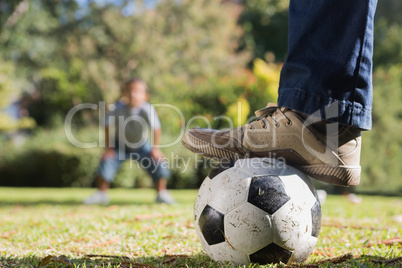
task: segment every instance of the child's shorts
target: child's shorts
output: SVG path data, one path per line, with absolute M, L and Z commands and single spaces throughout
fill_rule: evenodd
M 167 162 L 158 162 L 150 156 L 151 151 L 151 147 L 149 144 L 145 144 L 139 148 L 133 149 L 124 148 L 123 150 L 119 150 L 118 145 L 114 149 L 116 153 L 114 157 L 101 160 L 100 165 L 98 170 L 98 174 L 108 182 L 112 182 L 117 172 L 121 165 L 127 160 L 131 161 L 138 166 L 146 170 L 151 177 L 154 182 L 156 182 L 162 178 L 166 178 L 166 179 L 170 177 L 170 173 Z

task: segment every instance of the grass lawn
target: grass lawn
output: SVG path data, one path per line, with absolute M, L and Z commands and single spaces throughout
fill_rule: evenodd
M 211 261 L 204 253 L 198 240 L 193 225 L 193 207 L 197 191 L 193 190 L 171 191 L 178 202 L 171 206 L 154 204 L 155 194 L 151 189 L 111 189 L 110 194 L 112 204 L 108 206 L 86 206 L 81 204 L 82 199 L 92 193 L 94 189 L 70 189 L 0 188 L 0 267 L 233 267 L 229 264 L 222 264 Z M 351 204 L 345 196 L 329 196 L 322 208 L 323 215 L 321 233 L 316 248 L 304 265 L 291 267 L 402 267 L 402 219 L 402 197 L 363 196 L 362 204 Z M 268 266 L 263 267 L 285 267 L 284 265 Z M 249 267 L 259 267 L 257 264 Z

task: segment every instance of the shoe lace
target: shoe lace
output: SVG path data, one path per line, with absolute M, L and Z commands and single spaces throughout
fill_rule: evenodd
M 258 117 L 257 120 L 261 125 L 263 128 L 267 128 L 269 124 L 269 120 L 273 121 L 275 127 L 279 127 L 279 121 L 275 119 L 274 115 L 275 115 L 279 113 L 284 117 L 287 119 L 287 123 L 286 123 L 288 126 L 292 124 L 292 121 L 287 117 L 285 113 L 285 112 L 289 109 L 284 107 L 280 107 L 275 104 L 272 103 L 268 103 L 267 107 L 255 111 L 255 115 Z

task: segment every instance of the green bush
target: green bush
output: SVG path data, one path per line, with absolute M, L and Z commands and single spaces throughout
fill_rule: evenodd
M 21 186 L 44 187 L 87 187 L 92 185 L 95 170 L 98 163 L 100 149 L 82 149 L 69 145 L 65 137 L 63 129 L 59 128 L 51 131 L 37 131 L 32 137 L 28 138 L 24 144 L 19 146 L 14 145 L 12 141 L 3 140 L 1 145 L 5 152 L 0 157 L 0 185 L 5 186 Z
M 104 148 L 95 148 L 87 149 L 75 147 L 66 138 L 63 127 L 60 126 L 51 130 L 39 130 L 26 140 L 24 144 L 20 146 L 15 145 L 11 140 L 0 139 L 0 146 L 6 153 L 0 154 L 0 186 L 58 187 L 94 187 L 96 172 Z M 162 149 L 167 159 L 172 176 L 169 182 L 169 188 L 197 188 L 210 170 L 205 167 L 207 161 L 199 157 L 196 159 L 193 154 L 181 145 L 181 141 L 178 137 L 165 134 L 161 142 L 166 144 L 176 140 L 177 142 L 167 148 Z M 152 181 L 147 172 L 135 164 L 126 161 L 116 175 L 112 187 L 138 188 L 147 187 L 152 187 Z M 76 132 L 76 139 L 86 143 L 98 140 L 98 128 L 88 127 Z

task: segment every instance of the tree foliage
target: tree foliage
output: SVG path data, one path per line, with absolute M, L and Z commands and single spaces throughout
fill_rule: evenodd
M 124 7 L 110 4 L 102 5 L 92 2 L 86 7 L 81 7 L 74 1 L 49 2 L 35 1 L 29 2 L 29 10 L 13 25 L 4 29 L 0 35 L 2 55 L 5 59 L 16 63 L 19 78 L 25 82 L 25 88 L 40 93 L 42 109 L 64 113 L 74 105 L 84 102 L 96 102 L 102 100 L 111 102 L 120 96 L 120 83 L 134 75 L 140 75 L 149 85 L 154 95 L 166 97 L 171 94 L 170 81 L 174 78 L 190 85 L 201 78 L 227 75 L 240 68 L 245 60 L 245 55 L 235 53 L 239 32 L 235 16 L 222 16 L 222 13 L 233 13 L 233 6 L 216 1 L 200 0 L 196 1 L 184 0 L 179 2 L 171 1 L 161 1 L 152 9 L 142 9 L 126 16 L 122 15 Z
M 402 190 L 401 178 L 402 170 L 401 162 L 402 160 L 402 152 L 400 149 L 402 146 L 402 106 L 399 104 L 402 99 L 402 65 L 398 64 L 390 67 L 384 67 L 378 68 L 374 74 L 374 97 L 373 120 L 373 130 L 363 134 L 362 161 L 362 166 L 363 172 L 361 189 L 367 191 L 372 191 L 377 188 L 377 191 L 385 193 L 390 192 L 401 194 Z
M 276 57 L 278 61 L 284 61 L 287 53 L 287 42 L 288 12 L 289 0 L 244 0 L 244 9 L 239 20 L 240 25 L 242 25 L 244 29 L 244 33 L 242 37 L 242 44 L 241 49 L 247 49 L 253 51 L 253 56 L 256 58 L 260 58 L 264 59 L 267 52 L 269 52 Z
M 402 19 L 400 15 L 402 11 L 402 2 L 397 0 L 383 0 L 378 2 L 377 12 L 375 18 L 374 54 L 374 67 L 388 66 L 402 62 Z

